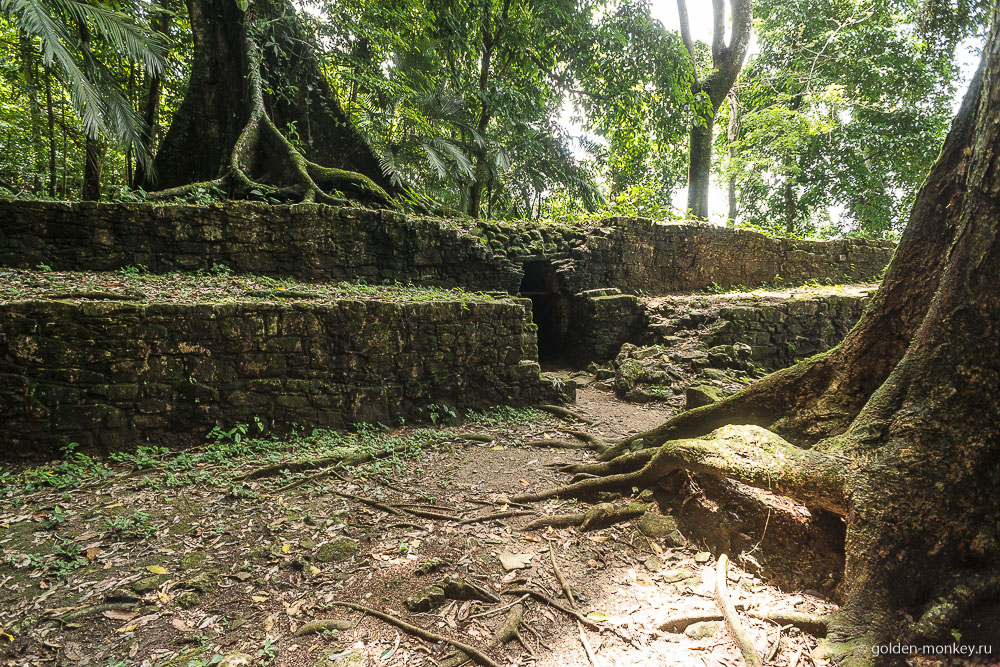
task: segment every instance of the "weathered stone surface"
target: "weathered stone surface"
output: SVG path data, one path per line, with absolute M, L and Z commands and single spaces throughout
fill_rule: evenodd
M 684 634 L 691 639 L 702 639 L 710 637 L 716 634 L 723 627 L 723 622 L 719 621 L 702 621 L 690 625 L 685 630 Z
M 0 402 L 4 407 L 4 436 L 0 457 L 48 453 L 72 441 L 84 446 L 126 447 L 145 442 L 176 444 L 199 441 L 214 425 L 254 424 L 259 417 L 269 432 L 286 430 L 292 422 L 313 427 L 343 427 L 359 422 L 394 424 L 400 418 L 420 418 L 429 403 L 446 404 L 457 410 L 501 404 L 519 405 L 556 400 L 554 390 L 540 377 L 534 328 L 522 300 L 389 302 L 374 300 L 346 299 L 323 305 L 303 302 L 164 303 L 84 302 L 30 300 L 0 303 Z M 297 345 L 275 350 L 277 340 L 295 340 Z
M 811 241 L 772 238 L 750 231 L 696 223 L 659 223 L 640 218 L 609 218 L 589 227 L 573 223 L 526 224 L 485 221 L 445 221 L 397 214 L 311 204 L 272 206 L 248 201 L 205 206 L 44 202 L 0 200 L 0 265 L 31 269 L 42 262 L 58 270 L 107 270 L 142 265 L 157 273 L 209 269 L 218 264 L 237 272 L 321 280 L 362 278 L 372 283 L 395 281 L 517 292 L 526 260 L 543 258 L 553 262 L 567 295 L 601 287 L 654 294 L 740 284 L 751 286 L 772 282 L 778 276 L 788 282 L 829 279 L 838 282 L 862 281 L 882 273 L 895 246 L 885 241 L 858 239 Z
M 315 667 L 368 667 L 370 662 L 367 656 L 359 651 L 349 649 L 345 651 L 339 648 L 335 648 L 329 650 L 320 657 L 315 664 Z
M 688 386 L 685 392 L 686 403 L 685 408 L 689 410 L 717 402 L 726 396 L 726 392 L 720 388 L 710 385 L 702 384 Z
M 345 537 L 341 537 L 327 542 L 320 546 L 316 553 L 315 557 L 317 561 L 324 563 L 336 562 L 345 560 L 351 557 L 357 552 L 358 544 L 355 540 Z
M 637 524 L 638 529 L 647 537 L 660 538 L 664 537 L 677 529 L 677 522 L 672 516 L 659 514 L 655 512 L 646 512 L 639 520 Z

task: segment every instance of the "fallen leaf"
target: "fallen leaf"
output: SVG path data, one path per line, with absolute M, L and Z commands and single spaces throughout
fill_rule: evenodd
M 155 565 L 151 565 L 146 567 L 146 569 L 153 574 L 159 575 L 166 574 L 167 570 L 163 566 Z
M 102 615 L 108 618 L 116 620 L 127 621 L 136 618 L 139 614 L 138 612 L 129 610 L 109 610 L 102 612 Z
M 256 602 L 264 602 L 268 600 L 268 596 L 258 595 L 253 595 L 255 596 L 251 596 L 251 599 Z
M 92 547 L 87 549 L 86 549 L 85 553 L 86 557 L 89 561 L 93 561 L 101 551 L 101 549 L 97 547 Z
M 171 619 L 171 625 L 176 629 L 181 632 L 193 632 L 195 629 L 188 624 L 183 620 L 179 618 L 175 617 Z
M 527 568 L 532 558 L 532 554 L 515 554 L 507 551 L 503 551 L 496 556 L 504 569 L 508 571 L 519 569 Z

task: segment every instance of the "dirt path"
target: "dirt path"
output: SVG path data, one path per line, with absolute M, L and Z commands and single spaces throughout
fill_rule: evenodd
M 515 588 L 529 588 L 567 605 L 551 564 L 549 549 L 595 629 L 584 630 L 599 665 L 738 665 L 740 655 L 725 629 L 700 626 L 701 639 L 657 629 L 668 616 L 716 611 L 713 592 L 714 559 L 694 545 L 675 546 L 669 537 L 646 537 L 632 521 L 589 532 L 567 529 L 520 530 L 536 516 L 580 511 L 581 503 L 557 500 L 530 507 L 509 506 L 508 496 L 565 482 L 568 476 L 549 467 L 590 458 L 588 451 L 525 447 L 525 440 L 564 437 L 565 423 L 537 411 L 504 411 L 478 415 L 459 428 L 364 430 L 354 434 L 320 433 L 273 440 L 230 437 L 184 453 L 142 450 L 115 463 L 73 455 L 42 468 L 0 471 L 0 577 L 0 665 L 212 665 L 213 656 L 245 653 L 254 665 L 438 665 L 449 652 L 447 647 L 414 637 L 376 618 L 333 605 L 341 600 L 370 607 L 482 649 L 518 597 L 505 594 Z M 588 665 L 576 621 L 544 603 L 529 601 L 520 632 L 522 639 L 486 651 L 498 665 Z M 630 405 L 601 390 L 582 388 L 575 410 L 596 422 L 588 429 L 609 438 L 655 426 L 669 414 L 658 404 Z M 729 578 L 733 598 L 750 608 L 826 612 L 830 604 L 803 592 L 782 592 L 733 567 Z M 772 665 L 808 665 L 815 639 L 796 630 L 745 619 L 761 655 L 776 650 Z M 395 454 L 351 469 L 316 468 L 246 482 L 239 478 L 271 461 L 318 459 L 343 450 L 380 451 L 395 447 Z M 424 611 L 408 611 L 406 600 L 441 582 L 444 574 L 476 586 L 488 601 L 439 598 Z M 308 622 L 328 617 L 356 623 L 349 629 L 299 636 L 294 633 Z M 519 510 L 530 514 L 461 524 L 429 513 L 465 520 Z M 461 439 L 466 431 L 490 436 L 481 442 Z M 508 571 L 499 557 L 521 562 Z

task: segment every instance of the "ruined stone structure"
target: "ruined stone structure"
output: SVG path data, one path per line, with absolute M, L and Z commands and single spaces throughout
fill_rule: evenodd
M 198 440 L 215 425 L 254 424 L 259 418 L 268 431 L 288 429 L 290 425 L 348 427 L 357 422 L 396 424 L 402 418 L 421 419 L 428 404 L 444 404 L 460 409 L 506 404 L 520 405 L 557 400 L 557 393 L 539 377 L 534 329 L 523 304 L 512 300 L 394 303 L 375 300 L 344 300 L 324 305 L 294 302 L 184 304 L 30 299 L 0 304 L 0 402 L 3 406 L 4 443 L 20 451 L 55 449 L 70 442 L 114 448 L 144 443 L 185 444 Z
M 642 297 L 704 287 L 813 279 L 840 282 L 876 277 L 889 261 L 892 244 L 858 239 L 824 242 L 773 239 L 752 232 L 694 224 L 660 224 L 641 219 L 616 218 L 593 223 L 523 224 L 409 217 L 393 213 L 313 205 L 278 206 L 241 202 L 204 206 L 0 201 L 0 267 L 108 272 L 134 266 L 153 273 L 220 271 L 324 282 L 344 280 L 380 284 L 453 286 L 500 295 L 470 303 L 397 303 L 350 300 L 324 305 L 304 303 L 161 304 L 138 298 L 121 302 L 68 300 L 44 301 L 30 296 L 0 302 L 0 390 L 6 446 L 17 450 L 77 443 L 109 446 L 200 437 L 213 425 L 247 422 L 255 416 L 286 429 L 290 423 L 342 426 L 358 421 L 391 421 L 416 415 L 429 402 L 476 408 L 493 403 L 523 404 L 556 398 L 552 384 L 539 376 L 538 360 L 559 359 L 574 364 L 613 359 L 624 342 L 647 343 L 657 335 Z M 759 348 L 783 344 L 748 315 L 715 332 L 718 346 L 733 345 L 726 336 L 760 338 Z

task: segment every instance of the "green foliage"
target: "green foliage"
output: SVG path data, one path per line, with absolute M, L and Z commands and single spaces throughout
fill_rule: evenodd
M 159 74 L 163 68 L 164 48 L 148 30 L 136 23 L 135 18 L 102 4 L 71 0 L 0 0 L 0 14 L 37 42 L 45 67 L 54 69 L 67 89 L 72 105 L 88 136 L 95 138 L 102 136 L 114 139 L 148 165 L 149 153 L 146 148 L 148 129 L 127 98 L 114 74 L 90 43 L 92 33 L 116 56 L 138 65 L 151 75 Z
M 952 5 L 911 0 L 873 0 L 862 3 L 816 0 L 794 5 L 778 0 L 760 0 L 754 8 L 760 50 L 743 69 L 735 98 L 724 112 L 725 120 L 735 111 L 739 135 L 731 145 L 722 131 L 718 137 L 719 153 L 735 151 L 724 167 L 724 176 L 734 180 L 739 194 L 738 224 L 770 233 L 801 235 L 860 234 L 885 237 L 901 230 L 915 193 L 939 149 L 951 117 L 957 80 L 954 45 L 974 28 L 974 19 L 956 16 L 976 10 L 956 8 L 946 30 L 940 16 L 933 20 L 924 15 L 932 5 Z
M 155 532 L 155 527 L 152 523 L 148 512 L 136 510 L 129 514 L 117 517 L 104 517 L 105 528 L 114 536 L 120 539 L 140 539 L 148 537 Z
M 47 466 L 29 470 L 24 473 L 24 481 L 28 489 L 32 489 L 47 486 L 59 489 L 76 488 L 86 483 L 102 480 L 110 475 L 110 471 L 99 461 L 89 456 L 75 451 L 79 444 L 71 443 L 63 448 L 63 460 L 51 467 Z

